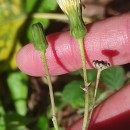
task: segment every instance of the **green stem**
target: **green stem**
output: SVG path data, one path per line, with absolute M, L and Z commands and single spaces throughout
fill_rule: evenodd
M 90 122 L 92 115 L 95 105 L 97 92 L 100 78 L 101 72 L 100 68 L 97 73 L 97 76 L 95 90 L 92 104 L 92 108 L 89 115 L 89 119 L 88 124 Z
M 68 21 L 68 20 L 67 16 L 63 14 L 51 13 L 35 13 L 30 16 L 34 18 L 39 18 L 50 19 L 64 21 Z M 83 20 L 87 23 L 93 22 L 91 21 L 93 20 L 89 18 L 85 18 L 84 16 Z
M 79 39 L 78 40 L 80 49 L 80 53 L 82 61 L 83 71 L 84 82 L 85 88 L 85 104 L 84 117 L 82 130 L 86 130 L 88 126 L 87 127 L 88 121 L 88 114 L 89 106 L 88 108 L 89 102 L 89 89 L 88 88 L 89 84 L 87 78 L 87 69 L 86 65 L 85 52 L 85 48 L 83 42 L 83 38 Z
M 51 77 L 50 76 L 48 67 L 45 53 L 43 52 L 41 52 L 42 58 L 44 63 L 45 73 L 46 71 L 46 76 L 48 83 L 50 95 L 51 104 L 52 110 L 52 118 L 53 124 L 55 128 L 55 130 L 59 130 L 58 125 L 57 119 L 56 118 L 55 105 L 54 98 L 53 89 L 51 81 Z

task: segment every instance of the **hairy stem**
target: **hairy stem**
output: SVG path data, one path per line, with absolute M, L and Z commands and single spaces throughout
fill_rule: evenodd
M 46 76 L 48 83 L 50 95 L 51 104 L 52 112 L 52 118 L 53 124 L 55 128 L 55 130 L 59 130 L 58 125 L 57 119 L 56 118 L 55 105 L 54 98 L 53 89 L 51 81 L 51 77 L 50 76 L 48 67 L 45 53 L 43 52 L 41 52 L 42 57 L 44 64 L 46 75 Z
M 89 102 L 89 89 L 88 88 L 89 84 L 87 78 L 87 69 L 86 65 L 85 52 L 85 48 L 83 42 L 83 38 L 79 39 L 78 40 L 80 49 L 80 53 L 82 61 L 83 71 L 84 82 L 85 88 L 85 104 L 84 117 L 82 130 L 86 130 L 88 126 L 87 127 L 88 121 L 88 112 L 89 106 L 88 108 Z
M 94 94 L 92 105 L 92 108 L 89 115 L 89 119 L 88 124 L 90 122 L 92 115 L 95 105 L 97 92 L 100 78 L 101 72 L 100 68 L 97 73 L 96 84 Z

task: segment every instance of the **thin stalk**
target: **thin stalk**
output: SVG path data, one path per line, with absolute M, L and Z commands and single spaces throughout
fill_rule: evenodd
M 67 16 L 63 14 L 51 13 L 35 13 L 30 16 L 34 18 L 39 18 L 50 19 L 64 21 L 68 21 L 68 20 Z M 84 17 L 83 19 L 85 23 L 91 23 L 92 21 L 92 19 L 90 18 L 86 18 Z
M 56 118 L 55 105 L 54 98 L 53 89 L 51 81 L 51 76 L 50 76 L 48 67 L 45 53 L 43 52 L 41 52 L 42 58 L 44 63 L 45 73 L 46 71 L 46 76 L 48 83 L 50 95 L 51 104 L 52 110 L 52 119 L 55 130 L 59 130 L 58 123 Z
M 89 102 L 89 89 L 88 88 L 89 84 L 87 78 L 87 69 L 86 65 L 85 52 L 85 48 L 83 42 L 83 38 L 79 39 L 78 39 L 80 51 L 81 59 L 82 59 L 83 73 L 84 80 L 85 90 L 85 104 L 84 117 L 82 130 L 86 130 L 88 126 L 87 127 L 88 122 L 87 124 L 88 120 L 88 114 L 89 106 L 88 108 Z
M 89 115 L 89 119 L 88 123 L 90 123 L 90 122 L 92 115 L 95 105 L 97 93 L 99 83 L 101 72 L 103 70 L 98 69 L 96 81 L 96 84 L 94 94 L 92 105 L 92 108 Z

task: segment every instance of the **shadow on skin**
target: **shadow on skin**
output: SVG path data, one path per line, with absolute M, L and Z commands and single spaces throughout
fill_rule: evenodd
M 116 116 L 101 122 L 95 124 L 90 126 L 89 129 L 90 130 L 130 130 L 130 109 L 129 111 L 122 113 Z
M 130 84 L 128 84 L 120 90 L 118 91 L 110 97 L 100 105 L 94 110 L 94 113 L 91 120 L 90 125 L 88 130 L 130 130 L 130 98 L 129 94 L 130 90 Z M 70 126 L 67 130 L 82 130 L 82 126 L 83 118 L 82 118 Z
M 94 122 L 91 124 L 88 130 L 130 130 L 130 110 L 128 111 L 127 111 L 116 116 L 108 119 L 104 121 L 97 123 L 94 124 Z M 81 130 L 82 126 L 82 119 L 81 119 L 78 121 L 70 127 L 66 130 Z
M 49 39 L 48 37 L 48 41 L 52 44 L 50 44 L 50 47 L 52 51 L 56 61 L 59 66 L 64 70 L 69 73 L 70 71 L 68 69 L 62 62 L 58 56 L 58 55 L 55 48 L 55 42 L 58 38 L 60 34 L 59 32 L 59 35 L 57 35 L 58 33 L 55 34 L 51 35 Z

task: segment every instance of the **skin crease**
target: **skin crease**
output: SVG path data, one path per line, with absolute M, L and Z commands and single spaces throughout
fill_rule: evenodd
M 86 58 L 87 62 L 87 67 L 91 69 L 91 62 L 94 60 L 101 60 L 109 62 L 113 62 L 110 64 L 117 65 L 125 64 L 130 62 L 130 13 L 129 13 L 107 19 L 87 26 L 88 30 L 88 34 L 86 36 L 84 40 L 87 54 Z M 127 85 L 122 89 L 108 99 L 97 108 L 94 113 L 90 126 L 89 130 L 130 130 L 130 124 L 129 126 L 130 118 L 130 98 L 129 94 L 130 90 L 130 85 Z M 70 36 L 69 32 L 63 32 L 61 33 L 56 33 L 46 37 L 48 42 L 49 42 L 49 46 L 46 52 L 49 67 L 49 71 L 51 75 L 59 75 L 80 69 L 82 67 L 80 55 L 77 41 Z M 44 75 L 44 70 L 42 61 L 39 53 L 34 49 L 33 44 L 28 44 L 19 51 L 17 55 L 17 64 L 20 70 L 29 75 L 34 76 L 40 76 Z M 82 118 L 74 125 L 66 130 L 81 130 Z M 110 56 L 103 55 L 102 51 L 107 51 L 117 52 L 110 60 Z

